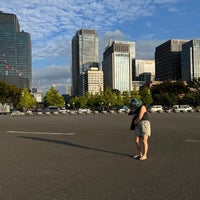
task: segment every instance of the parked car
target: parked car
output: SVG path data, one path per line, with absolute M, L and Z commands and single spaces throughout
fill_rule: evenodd
M 64 114 L 66 114 L 70 112 L 68 109 L 62 108 L 60 110 L 59 108 L 59 113 Z
M 57 106 L 49 106 L 46 110 L 45 112 L 49 112 L 51 114 L 58 114 L 59 112 L 59 107 Z
M 118 111 L 119 113 L 124 112 L 129 113 L 130 109 L 126 106 L 121 107 L 123 108 L 118 109 Z
M 86 108 L 79 108 L 78 111 L 80 113 L 86 113 L 91 112 L 91 110 Z
M 22 112 L 17 110 L 13 110 L 11 113 L 11 116 L 17 116 L 24 115 L 26 114 Z
M 33 115 L 33 112 L 30 110 L 29 110 L 24 113 L 27 115 Z
M 150 107 L 149 111 L 152 112 L 163 112 L 163 108 L 162 105 L 154 105 Z
M 188 105 L 174 105 L 173 107 L 173 111 L 176 112 L 191 112 L 193 110 L 192 107 L 191 107 Z

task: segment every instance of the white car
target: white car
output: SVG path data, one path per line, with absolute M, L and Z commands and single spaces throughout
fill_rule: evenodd
M 175 112 L 191 112 L 193 110 L 192 107 L 191 107 L 188 105 L 177 105 L 173 106 L 174 113 Z
M 78 111 L 80 113 L 87 113 L 91 112 L 91 110 L 86 108 L 79 108 Z
M 154 105 L 148 110 L 151 112 L 163 112 L 163 109 L 162 105 Z
M 130 109 L 128 107 L 124 106 L 122 108 L 118 109 L 118 111 L 119 113 L 124 112 L 129 113 L 130 111 Z
M 64 114 L 62 115 L 66 114 L 70 112 L 69 110 L 62 108 L 64 109 L 59 109 L 59 113 Z
M 18 116 L 25 115 L 25 113 L 17 110 L 11 112 L 11 116 Z

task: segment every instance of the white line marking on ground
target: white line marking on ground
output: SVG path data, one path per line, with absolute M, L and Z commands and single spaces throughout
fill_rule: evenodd
M 47 135 L 66 135 L 71 136 L 76 134 L 74 133 L 59 133 L 53 132 L 55 133 L 51 132 L 36 132 L 22 131 L 5 131 L 8 133 L 20 133 L 24 134 L 22 133 L 28 134 L 32 134 Z
M 200 142 L 200 140 L 188 139 L 187 138 L 186 142 Z

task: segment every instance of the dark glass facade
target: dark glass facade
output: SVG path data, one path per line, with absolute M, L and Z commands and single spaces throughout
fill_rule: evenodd
M 189 40 L 184 40 L 172 39 L 164 43 L 157 47 L 156 46 L 155 56 L 155 60 L 156 80 L 162 81 L 169 80 L 180 80 L 181 78 L 181 55 L 182 45 Z
M 81 29 L 82 30 L 78 30 L 72 40 L 72 95 L 77 96 L 83 95 L 84 91 L 83 90 L 83 81 L 84 81 L 81 75 L 84 72 L 89 69 L 89 67 L 93 62 L 98 63 L 98 52 L 99 54 L 98 47 L 98 36 L 96 31 L 95 30 Z
M 20 28 L 18 20 L 16 15 L 0 12 L 0 80 L 4 80 L 9 83 L 15 85 L 20 88 L 23 88 L 25 85 L 28 89 L 32 89 L 32 51 L 30 34 L 24 31 L 20 32 Z
M 197 79 L 197 81 L 200 77 L 200 40 L 195 39 L 197 40 L 192 40 L 184 44 L 182 49 L 181 56 L 181 64 L 182 80 L 187 81 L 191 81 L 195 79 Z

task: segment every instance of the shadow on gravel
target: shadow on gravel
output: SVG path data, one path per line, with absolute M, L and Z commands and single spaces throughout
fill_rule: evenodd
M 39 137 L 34 137 L 20 136 L 16 136 L 23 139 L 27 139 L 40 141 L 45 142 L 54 143 L 64 145 L 70 146 L 74 147 L 79 148 L 90 150 L 102 152 L 107 153 L 123 156 L 130 157 L 132 158 L 132 155 L 120 153 L 119 152 L 115 152 L 101 149 L 89 147 L 82 145 L 77 144 L 65 141 L 56 140 L 43 138 Z

